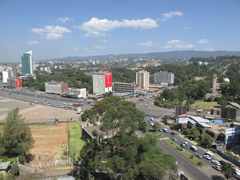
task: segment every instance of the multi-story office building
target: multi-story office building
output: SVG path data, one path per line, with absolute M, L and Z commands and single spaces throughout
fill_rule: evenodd
M 137 87 L 144 89 L 148 89 L 149 87 L 149 81 L 150 75 L 149 77 L 149 72 L 145 71 L 139 71 L 141 72 L 137 72 L 136 75 L 136 83 Z
M 32 51 L 31 51 L 24 53 L 21 58 L 22 64 L 22 74 L 23 76 L 28 75 L 32 75 L 33 73 L 33 62 L 32 55 Z
M 113 92 L 118 93 L 131 93 L 133 94 L 135 90 L 135 84 L 133 83 L 126 83 L 118 82 L 114 82 L 113 85 Z
M 162 72 L 158 72 L 160 73 L 154 73 L 154 83 L 157 84 L 173 84 L 174 82 L 174 74 L 172 73 Z
M 93 94 L 98 95 L 102 95 L 108 92 L 111 92 L 112 90 L 112 73 L 110 72 L 97 72 L 93 74 Z
M 61 95 L 64 91 L 68 89 L 68 83 L 58 82 L 46 82 L 45 85 L 45 91 L 46 93 L 57 94 Z

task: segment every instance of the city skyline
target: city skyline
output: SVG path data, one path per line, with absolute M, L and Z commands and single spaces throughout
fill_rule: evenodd
M 209 51 L 218 50 L 239 51 L 240 43 L 240 37 L 238 36 L 240 28 L 238 21 L 240 16 L 238 12 L 240 6 L 240 2 L 236 0 L 227 1 L 219 0 L 195 2 L 187 0 L 179 2 L 175 0 L 170 2 L 159 2 L 155 0 L 147 1 L 129 1 L 114 2 L 106 0 L 100 2 L 95 0 L 86 2 L 72 1 L 68 3 L 65 1 L 20 1 L 13 0 L 0 2 L 0 20 L 4 25 L 0 30 L 2 36 L 0 42 L 0 62 L 20 62 L 22 53 L 32 50 L 34 51 L 33 60 L 39 60 L 72 56 L 86 56 L 112 54 L 137 53 L 159 52 L 181 50 L 202 50 Z

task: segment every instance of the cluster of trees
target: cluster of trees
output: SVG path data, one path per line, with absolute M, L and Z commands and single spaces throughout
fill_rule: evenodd
M 83 71 L 71 69 L 72 70 L 63 70 L 53 71 L 52 73 L 48 73 L 46 72 L 42 73 L 36 72 L 36 79 L 31 78 L 33 77 L 28 77 L 27 79 L 23 81 L 23 87 L 33 88 L 33 89 L 41 91 L 45 91 L 45 82 L 54 81 L 63 82 L 61 81 L 68 83 L 69 87 L 78 88 L 88 88 L 86 89 L 90 92 L 92 92 L 92 77 L 85 74 L 85 71 Z
M 6 123 L 5 121 L 2 135 L 0 132 L 0 155 L 6 157 L 3 159 L 7 159 L 13 157 L 19 157 L 19 162 L 22 163 L 25 161 L 25 156 L 28 151 L 29 153 L 29 149 L 33 147 L 34 141 L 32 137 L 31 132 L 28 126 L 24 123 L 24 119 L 19 114 L 19 109 L 17 108 L 10 112 L 9 112 L 6 118 Z M 4 179 L 7 180 L 11 180 L 15 178 L 13 177 L 19 175 L 19 169 L 17 165 L 13 164 L 10 171 Z M 3 176 L 0 172 L 0 180 L 3 179 Z
M 131 102 L 123 101 L 118 97 L 113 96 L 109 96 L 104 98 L 101 102 L 95 104 L 93 108 L 84 112 L 82 116 L 82 121 L 88 121 L 93 124 L 99 121 L 101 125 L 100 129 L 113 135 L 111 138 L 103 139 L 101 135 L 94 132 L 95 139 L 90 140 L 82 150 L 80 154 L 81 164 L 77 175 L 77 179 L 82 179 L 86 180 L 91 178 L 92 174 L 97 171 L 106 173 L 108 175 L 108 179 L 116 179 L 120 177 L 123 179 L 156 180 L 164 179 L 167 174 L 171 177 L 176 176 L 177 167 L 174 159 L 171 155 L 164 154 L 160 148 L 156 146 L 157 141 L 155 137 L 149 134 L 147 134 L 143 139 L 136 135 L 136 131 L 139 130 L 146 131 L 147 124 L 144 120 L 144 113 L 136 109 L 135 104 Z
M 17 108 L 10 112 L 9 112 L 6 118 L 6 121 L 4 125 L 3 132 L 0 136 L 0 153 L 1 155 L 5 155 L 9 157 L 16 157 L 20 155 L 25 156 L 26 154 L 33 145 L 34 141 L 32 137 L 30 129 L 24 121 L 24 120 L 19 113 L 19 109 Z
M 227 70 L 226 77 L 228 77 L 230 79 L 230 83 L 226 82 L 222 82 L 220 85 L 222 95 L 223 94 L 222 98 L 220 98 L 218 99 L 218 103 L 223 107 L 225 107 L 226 106 L 228 102 L 233 101 L 240 101 L 240 83 L 239 85 L 240 79 L 240 63 L 235 64 L 235 63 L 228 67 L 228 72 Z
M 208 148 L 212 147 L 213 137 L 211 136 L 207 133 L 203 133 L 201 134 L 198 128 L 194 127 L 195 128 L 188 128 L 184 129 L 183 134 L 190 139 L 194 140 L 195 141 L 200 142 L 200 145 L 204 147 Z
M 207 92 L 208 93 L 210 91 L 211 87 L 210 83 L 206 81 L 196 81 L 192 80 L 192 81 L 185 82 L 181 85 L 179 85 L 177 89 L 165 89 L 161 95 L 156 97 L 155 101 L 155 105 L 163 107 L 174 107 L 178 105 L 182 105 L 183 101 L 186 100 L 186 104 L 189 105 L 194 103 L 196 99 L 197 100 L 200 100 L 205 98 Z

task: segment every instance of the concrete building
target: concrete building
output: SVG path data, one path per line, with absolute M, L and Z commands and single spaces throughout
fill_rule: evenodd
M 132 93 L 132 95 L 135 91 L 135 84 L 133 83 L 128 83 L 114 82 L 113 85 L 113 92 L 116 93 Z
M 2 78 L 3 78 L 2 82 L 5 83 L 7 83 L 7 79 L 9 78 L 9 72 L 6 70 L 5 69 L 2 73 Z
M 93 74 L 93 94 L 97 95 L 101 95 L 106 93 L 108 92 L 112 92 L 112 73 L 110 72 L 97 72 Z
M 46 93 L 57 94 L 61 95 L 64 91 L 68 89 L 68 83 L 58 82 L 46 82 L 45 85 L 45 91 Z
M 61 95 L 63 96 L 73 98 L 86 98 L 86 88 L 78 89 L 72 89 L 68 88 L 70 89 L 65 90 L 63 94 Z
M 28 75 L 32 75 L 33 73 L 33 62 L 32 55 L 32 51 L 31 51 L 24 53 L 21 58 L 22 66 L 22 74 L 23 76 Z
M 154 73 L 154 83 L 157 84 L 174 84 L 174 74 L 172 73 L 162 72 L 158 72 L 160 73 Z
M 149 87 L 149 79 L 150 77 L 149 72 L 145 71 L 139 71 L 141 72 L 137 72 L 136 75 L 136 83 L 137 87 L 144 89 L 148 89 Z

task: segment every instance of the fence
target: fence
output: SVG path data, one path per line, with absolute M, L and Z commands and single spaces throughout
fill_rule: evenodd
M 222 153 L 221 151 L 217 150 L 217 153 L 222 157 L 227 160 L 231 162 L 239 167 L 240 167 L 240 162 L 235 159 L 234 159 L 231 157 Z
M 72 166 L 73 164 L 72 159 L 70 158 L 67 160 L 57 160 L 46 162 L 33 162 L 25 164 L 28 167 L 32 168 L 36 168 L 47 169 L 51 167 L 61 167 Z

